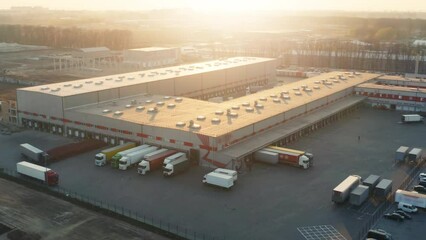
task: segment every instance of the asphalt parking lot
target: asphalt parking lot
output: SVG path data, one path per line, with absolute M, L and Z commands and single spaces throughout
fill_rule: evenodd
M 349 116 L 308 136 L 289 146 L 296 149 L 306 150 L 314 154 L 315 164 L 313 168 L 306 170 L 283 165 L 275 166 L 260 164 L 255 164 L 251 172 L 240 174 L 237 185 L 230 191 L 205 186 L 201 183 L 202 177 L 209 169 L 194 167 L 186 173 L 170 178 L 163 178 L 160 172 L 155 172 L 146 176 L 139 176 L 134 168 L 126 171 L 115 170 L 108 167 L 94 167 L 94 151 L 52 164 L 51 168 L 60 173 L 60 186 L 73 191 L 150 216 L 155 216 L 164 220 L 201 233 L 218 238 L 231 239 L 287 239 L 304 240 L 301 230 L 322 226 L 335 230 L 347 239 L 357 236 L 360 226 L 375 210 L 375 203 L 368 203 L 366 207 L 354 208 L 347 205 L 337 206 L 331 202 L 331 193 L 333 188 L 350 174 L 356 174 L 365 178 L 372 173 L 394 181 L 394 186 L 398 186 L 409 172 L 410 166 L 395 164 L 393 160 L 395 150 L 401 145 L 426 148 L 425 124 L 416 124 L 404 125 L 399 123 L 400 112 L 381 111 L 367 108 L 363 108 Z M 0 150 L 5 154 L 0 163 L 0 167 L 14 169 L 19 157 L 18 144 L 27 142 L 45 149 L 72 141 L 63 137 L 32 131 L 26 131 L 8 136 L 0 135 Z

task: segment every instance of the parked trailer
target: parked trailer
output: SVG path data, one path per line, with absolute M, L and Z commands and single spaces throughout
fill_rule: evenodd
M 256 161 L 271 164 L 278 164 L 279 162 L 279 154 L 276 152 L 272 152 L 265 150 L 259 150 L 254 153 L 254 158 Z
M 397 150 L 395 154 L 395 160 L 400 162 L 405 161 L 405 160 L 407 157 L 408 152 L 409 148 L 409 147 L 404 146 L 400 146 Z
M 164 159 L 163 163 L 163 167 L 164 167 L 169 163 L 176 160 L 187 158 L 186 154 L 182 152 L 177 152 L 179 153 L 176 153 Z
M 382 179 L 377 185 L 374 190 L 374 196 L 379 199 L 384 200 L 385 200 L 392 191 L 392 180 L 386 179 Z
M 422 208 L 426 208 L 426 194 L 421 194 L 413 191 L 411 192 L 403 190 L 398 189 L 395 194 L 395 202 L 402 202 L 408 204 L 410 204 L 414 206 Z
M 51 169 L 34 164 L 27 162 L 24 161 L 17 163 L 17 172 L 23 175 L 28 176 L 41 181 L 48 184 L 49 185 L 54 186 L 52 185 L 57 185 L 59 180 L 59 175 Z
M 297 166 L 306 169 L 313 165 L 313 155 L 309 153 L 302 151 L 285 148 L 273 146 L 270 146 L 261 150 L 265 151 L 278 153 L 278 155 L 277 155 L 279 163 L 288 164 L 293 166 Z
M 234 181 L 232 176 L 227 175 L 215 172 L 210 172 L 204 176 L 202 181 L 203 183 L 217 186 L 229 189 L 230 188 L 234 185 Z
M 171 176 L 187 170 L 190 166 L 190 162 L 188 158 L 180 158 L 180 159 L 173 161 L 172 161 L 169 163 L 164 167 L 163 168 L 163 176 Z
M 23 143 L 25 144 L 20 144 L 20 150 L 22 158 L 28 161 L 39 164 L 39 165 L 43 165 L 47 164 L 49 159 L 49 155 L 42 150 L 39 149 L 27 143 Z
M 137 144 L 133 142 L 130 142 L 126 143 L 119 145 L 106 149 L 103 150 L 99 153 L 95 155 L 95 165 L 98 166 L 102 166 L 106 165 L 106 163 L 110 161 L 113 156 L 119 152 L 129 149 L 134 148 L 136 145 Z
M 416 162 L 421 159 L 422 155 L 422 149 L 418 148 L 413 148 L 408 154 L 408 160 L 411 161 Z
M 372 195 L 373 193 L 373 191 L 378 183 L 381 181 L 381 177 L 377 175 L 370 175 L 370 176 L 366 178 L 363 182 L 363 186 L 364 185 L 369 187 L 369 195 Z
M 346 200 L 349 196 L 350 192 L 354 189 L 359 185 L 361 181 L 361 177 L 356 175 L 350 175 L 336 187 L 333 190 L 332 197 L 332 201 L 336 203 L 342 203 L 346 201 Z
M 61 146 L 50 149 L 46 152 L 49 154 L 49 161 L 50 163 L 64 159 L 83 153 L 107 146 L 105 142 L 93 139 L 88 139 L 81 141 L 63 145 Z
M 228 169 L 220 168 L 218 168 L 213 171 L 213 172 L 226 175 L 231 176 L 233 179 L 233 181 L 237 181 L 238 175 L 237 176 L 237 171 Z
M 175 150 L 171 150 L 163 149 L 167 151 L 163 151 L 154 155 L 149 156 L 145 156 L 144 160 L 142 160 L 139 164 L 138 170 L 137 170 L 139 174 L 145 175 L 148 172 L 156 170 L 162 167 L 164 159 L 176 153 L 176 151 Z
M 411 123 L 418 122 L 422 122 L 424 118 L 420 115 L 416 114 L 405 114 L 407 115 L 402 115 L 401 117 L 401 121 L 404 123 Z
M 155 146 L 153 146 L 151 147 L 145 148 L 138 151 L 132 152 L 126 155 L 119 160 L 119 169 L 122 170 L 127 170 L 127 168 L 128 168 L 139 163 L 139 162 L 143 160 L 146 155 L 155 151 L 159 148 Z
M 132 148 L 119 152 L 112 157 L 111 160 L 111 167 L 116 168 L 120 167 L 119 166 L 119 160 L 124 156 L 132 152 L 133 152 L 144 149 L 152 146 L 145 144 L 143 145 L 142 145 Z
M 369 194 L 369 187 L 364 185 L 358 185 L 350 194 L 349 201 L 352 205 L 359 206 L 363 204 L 368 198 Z

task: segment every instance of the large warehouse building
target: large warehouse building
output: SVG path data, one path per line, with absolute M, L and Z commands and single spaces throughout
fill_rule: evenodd
M 207 102 L 202 99 L 245 91 L 248 86 L 275 84 L 275 59 L 243 57 L 238 58 L 165 68 L 119 75 L 23 88 L 17 90 L 19 121 L 22 125 L 41 130 L 73 137 L 101 139 L 112 144 L 133 141 L 157 145 L 180 150 L 187 152 L 191 159 L 205 166 L 234 168 L 243 159 L 250 158 L 253 152 L 271 143 L 285 144 L 338 118 L 361 103 L 366 97 L 358 86 L 376 79 L 380 75 L 367 73 L 332 72 L 220 103 Z

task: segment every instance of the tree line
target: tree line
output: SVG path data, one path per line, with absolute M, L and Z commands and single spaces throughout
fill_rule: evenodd
M 47 46 L 55 48 L 79 48 L 104 46 L 114 50 L 122 50 L 130 47 L 132 38 L 132 32 L 128 30 L 116 29 L 86 29 L 74 27 L 64 28 L 65 27 L 45 26 L 23 25 L 0 25 L 0 42 L 24 44 L 29 45 L 38 45 Z

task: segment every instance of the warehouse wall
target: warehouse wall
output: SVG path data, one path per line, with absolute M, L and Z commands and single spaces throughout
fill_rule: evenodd
M 17 108 L 19 112 L 26 112 L 39 114 L 48 117 L 55 116 L 53 117 L 63 118 L 63 113 L 62 98 L 57 96 L 43 93 L 27 91 L 19 90 L 18 88 L 17 93 Z M 21 113 L 17 115 L 23 115 Z M 29 116 L 26 117 L 29 118 Z

